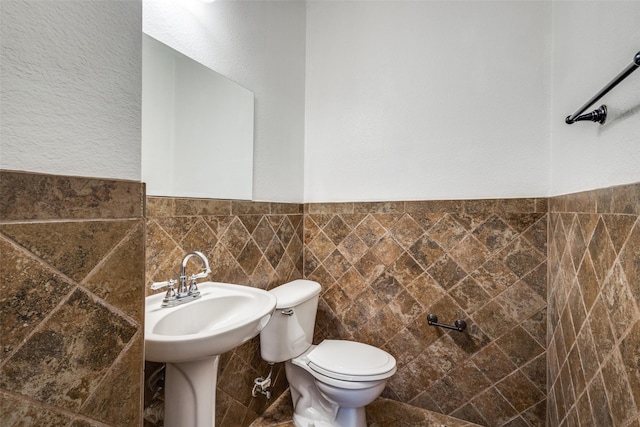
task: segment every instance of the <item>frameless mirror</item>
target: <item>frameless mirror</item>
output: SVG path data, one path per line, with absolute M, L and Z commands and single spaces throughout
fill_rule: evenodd
M 146 184 L 147 195 L 160 196 L 251 200 L 252 196 L 254 97 L 252 92 L 153 38 L 143 33 L 142 94 L 142 179 Z

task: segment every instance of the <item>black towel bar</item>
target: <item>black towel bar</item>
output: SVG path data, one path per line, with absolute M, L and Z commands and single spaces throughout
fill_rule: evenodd
M 566 117 L 565 122 L 568 124 L 572 124 L 578 121 L 593 121 L 602 124 L 605 122 L 607 115 L 607 109 L 606 105 L 601 105 L 598 109 L 586 114 L 581 114 L 589 107 L 596 102 L 622 81 L 640 66 L 640 51 L 634 57 L 633 62 L 628 66 L 595 95 L 586 103 L 572 115 Z
M 454 323 L 455 326 L 444 324 L 438 323 L 438 319 L 437 315 L 431 313 L 427 315 L 428 325 L 433 326 L 449 329 L 455 330 L 459 332 L 463 332 L 467 326 L 465 321 L 460 319 L 456 320 Z

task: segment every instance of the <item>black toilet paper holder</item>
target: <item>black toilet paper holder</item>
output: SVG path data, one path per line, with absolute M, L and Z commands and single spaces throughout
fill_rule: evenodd
M 446 324 L 438 323 L 438 319 L 437 315 L 431 313 L 427 315 L 428 325 L 433 326 L 440 327 L 448 329 L 455 330 L 459 332 L 463 332 L 466 328 L 466 321 L 459 319 L 454 321 L 454 325 L 450 325 Z

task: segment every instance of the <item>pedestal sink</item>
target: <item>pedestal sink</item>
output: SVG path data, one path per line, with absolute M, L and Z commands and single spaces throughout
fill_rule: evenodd
M 166 363 L 165 388 L 165 427 L 193 426 L 198 427 L 213 427 L 215 422 L 215 390 L 219 355 L 233 349 L 256 336 L 268 322 L 275 308 L 276 298 L 270 293 L 260 289 L 246 286 L 214 282 L 203 282 L 198 285 L 202 296 L 198 299 L 175 307 L 161 308 L 164 292 L 147 297 L 145 303 L 145 360 Z

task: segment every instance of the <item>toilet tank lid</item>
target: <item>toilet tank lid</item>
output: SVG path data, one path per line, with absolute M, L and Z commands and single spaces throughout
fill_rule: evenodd
M 278 286 L 270 291 L 276 298 L 276 309 L 290 308 L 302 303 L 315 296 L 318 295 L 321 289 L 321 285 L 314 281 L 299 279 Z

